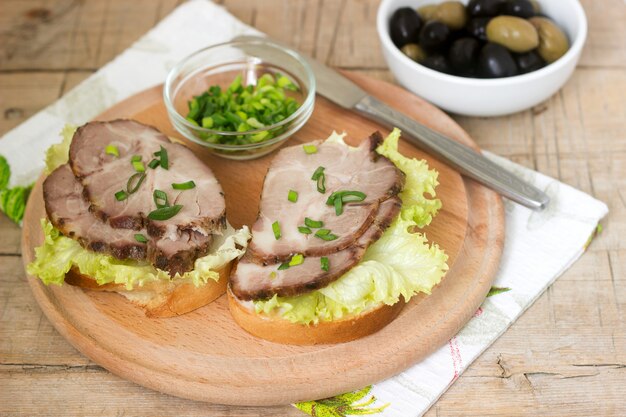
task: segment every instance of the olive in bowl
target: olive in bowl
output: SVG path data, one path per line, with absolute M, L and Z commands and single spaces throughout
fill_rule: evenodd
M 587 32 L 586 16 L 578 0 L 502 0 L 498 2 L 462 1 L 465 6 L 465 26 L 461 29 L 454 29 L 448 25 L 449 35 L 436 47 L 421 45 L 419 37 L 409 49 L 417 59 L 412 59 L 393 44 L 389 36 L 391 15 L 399 8 L 408 7 L 415 9 L 422 21 L 422 30 L 436 20 L 438 1 L 434 0 L 382 0 L 377 15 L 377 28 L 385 59 L 396 80 L 406 88 L 448 111 L 464 115 L 491 116 L 513 113 L 530 107 L 546 99 L 560 88 L 571 75 L 580 56 Z M 513 28 L 503 27 L 502 18 L 488 32 L 489 22 L 499 17 L 520 19 L 524 23 Z M 564 38 L 568 48 L 557 47 Z M 544 18 L 553 25 L 548 28 Z M 475 8 L 471 10 L 467 6 L 471 4 Z M 560 31 L 552 31 L 555 25 Z M 532 17 L 527 17 L 532 10 Z

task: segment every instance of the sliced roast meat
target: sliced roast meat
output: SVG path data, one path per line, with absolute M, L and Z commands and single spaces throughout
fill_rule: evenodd
M 43 190 L 46 212 L 51 222 L 63 235 L 76 240 L 85 248 L 94 252 L 109 254 L 119 259 L 146 260 L 158 268 L 169 272 L 172 276 L 193 269 L 195 259 L 206 254 L 212 241 L 212 235 L 206 236 L 196 232 L 183 232 L 173 240 L 168 238 L 150 239 L 147 244 L 136 241 L 135 234 L 141 233 L 148 238 L 146 230 L 117 229 L 102 221 L 89 211 L 89 205 L 83 196 L 83 187 L 74 175 L 68 164 L 64 164 L 54 171 L 44 181 Z
M 191 150 L 180 144 L 171 143 L 165 135 L 153 128 L 131 120 L 117 120 L 109 122 L 93 122 L 85 124 L 75 132 L 70 148 L 69 161 L 72 170 L 84 187 L 85 198 L 90 202 L 90 210 L 113 227 L 137 230 L 146 227 L 152 237 L 168 236 L 173 239 L 177 233 L 194 231 L 207 236 L 213 233 L 220 233 L 225 225 L 225 203 L 221 187 L 211 170 L 195 156 Z M 153 190 L 163 190 L 168 196 L 169 203 L 182 205 L 182 209 L 173 217 L 167 220 L 149 220 L 146 216 L 156 208 L 153 198 Z M 124 201 L 118 201 L 115 193 L 127 189 L 128 181 L 136 172 L 131 161 L 133 157 L 140 157 L 145 169 L 145 178 L 135 193 L 131 194 Z M 155 158 L 154 153 L 160 151 L 161 147 L 165 148 L 168 159 L 168 170 L 161 167 L 152 169 L 147 166 Z M 183 183 L 194 180 L 195 188 L 184 190 L 173 190 L 172 183 Z M 107 146 L 114 146 L 120 155 L 112 155 L 106 152 Z M 137 182 L 131 182 L 131 190 Z
M 65 236 L 75 239 L 84 247 L 92 251 L 100 253 L 108 253 L 119 259 L 134 259 L 141 260 L 146 258 L 147 250 L 147 245 L 136 240 L 134 235 L 139 232 L 126 229 L 114 229 L 96 218 L 89 210 L 89 205 L 82 195 L 83 187 L 73 174 L 69 166 L 66 164 L 59 167 L 47 177 L 43 184 L 43 190 L 45 206 L 48 217 L 52 224 Z
M 398 194 L 403 185 L 404 175 L 393 163 L 375 151 L 382 140 L 381 133 L 377 132 L 355 148 L 336 141 L 316 142 L 317 153 L 307 154 L 301 145 L 285 148 L 278 153 L 272 162 L 264 182 L 258 218 L 252 229 L 253 236 L 248 249 L 252 255 L 265 262 L 278 262 L 287 259 L 294 253 L 300 253 L 306 256 L 320 256 L 349 247 L 367 230 L 376 216 L 380 203 Z M 334 191 L 358 191 L 366 194 L 364 201 L 345 203 L 342 215 L 336 215 L 334 207 L 327 204 L 327 200 Z M 323 227 L 339 238 L 329 241 L 314 236 L 315 229 L 311 234 L 302 234 L 297 227 L 305 225 L 305 218 L 323 222 Z M 325 185 L 326 192 L 322 193 L 318 191 L 316 182 L 310 178 L 319 167 L 324 167 Z M 298 192 L 297 202 L 290 202 L 287 197 L 290 190 Z M 276 239 L 272 224 L 279 222 L 281 237 Z
M 164 237 L 157 239 L 151 241 L 148 248 L 148 257 L 151 263 L 156 267 L 160 269 L 166 270 L 173 276 L 177 273 L 182 274 L 194 268 L 194 264 L 196 259 L 207 254 L 213 241 L 213 235 L 207 236 L 195 231 L 183 231 L 174 240 L 169 237 Z
M 381 203 L 380 208 L 373 222 L 354 244 L 347 248 L 327 255 L 329 267 L 327 272 L 321 269 L 321 257 L 317 256 L 305 257 L 302 264 L 281 270 L 277 269 L 280 264 L 262 264 L 249 252 L 240 260 L 230 278 L 231 289 L 237 298 L 244 300 L 251 300 L 268 299 L 274 295 L 283 296 L 294 296 L 322 288 L 339 278 L 357 264 L 363 257 L 367 248 L 379 238 L 398 215 L 401 205 L 399 197 L 395 196 Z

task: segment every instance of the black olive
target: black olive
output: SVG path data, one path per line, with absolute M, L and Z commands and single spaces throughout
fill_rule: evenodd
M 510 52 L 504 47 L 500 45 L 492 43 L 488 43 L 480 51 L 478 62 L 478 75 L 485 78 L 496 78 L 513 76 L 517 74 L 518 70 L 515 62 Z
M 470 20 L 467 26 L 467 30 L 470 34 L 478 39 L 483 41 L 487 41 L 486 30 L 487 25 L 491 19 L 490 17 L 478 17 Z
M 400 48 L 408 43 L 416 43 L 418 40 L 419 34 L 422 27 L 422 20 L 418 14 L 413 8 L 405 7 L 395 11 L 390 20 L 390 35 L 392 40 L 397 47 Z
M 503 12 L 507 15 L 515 16 L 527 19 L 531 17 L 535 16 L 535 12 L 534 8 L 532 4 L 529 0 L 508 0 L 504 5 Z
M 448 52 L 448 60 L 455 73 L 462 75 L 467 74 L 472 72 L 475 66 L 480 48 L 480 42 L 474 38 L 468 37 L 464 37 L 453 42 Z
M 427 67 L 436 71 L 449 74 L 452 72 L 449 64 L 447 60 L 443 55 L 439 54 L 435 54 L 427 57 L 420 63 Z
M 429 51 L 435 51 L 443 48 L 447 42 L 450 34 L 450 31 L 448 27 L 442 23 L 437 21 L 428 21 L 423 27 L 419 35 L 419 44 L 425 49 Z
M 524 74 L 530 72 L 535 71 L 542 68 L 546 63 L 536 51 L 532 51 L 522 54 L 515 54 L 514 57 L 518 67 L 520 73 Z
M 467 11 L 470 17 L 479 17 L 484 16 L 491 17 L 499 15 L 501 11 L 503 4 L 502 0 L 471 0 L 467 6 Z

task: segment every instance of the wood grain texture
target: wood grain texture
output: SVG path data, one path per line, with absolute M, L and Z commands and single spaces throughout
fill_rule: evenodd
M 427 413 L 427 417 L 470 415 L 497 416 L 626 416 L 626 319 L 626 191 L 625 121 L 626 60 L 625 45 L 626 9 L 622 0 L 581 0 L 589 21 L 589 36 L 577 71 L 561 91 L 534 109 L 510 116 L 495 118 L 453 117 L 483 149 L 490 150 L 526 166 L 547 173 L 608 203 L 610 211 L 603 233 L 591 244 L 589 251 L 525 312 L 497 342 L 483 353 Z M 223 416 L 302 416 L 294 407 L 260 408 L 214 406 L 159 394 L 116 377 L 96 365 L 72 348 L 43 316 L 28 287 L 19 257 L 19 228 L 0 215 L 0 415 L 156 415 Z M 0 133 L 6 132 L 60 96 L 97 69 L 93 63 L 78 69 L 72 61 L 88 62 L 96 50 L 71 45 L 92 38 L 106 46 L 101 63 L 120 53 L 137 39 L 127 27 L 123 36 L 105 28 L 108 21 L 123 20 L 122 26 L 143 25 L 147 28 L 172 10 L 178 1 L 129 2 L 122 0 L 105 0 L 113 14 L 93 14 L 93 24 L 80 27 L 57 18 L 71 4 L 74 20 L 93 9 L 95 0 L 2 0 L 0 10 Z M 355 13 L 351 24 L 361 26 L 364 41 L 350 42 L 353 35 L 337 26 L 356 8 L 375 10 L 377 0 L 219 0 L 237 18 L 327 63 L 340 63 L 345 69 L 392 81 L 383 61 L 371 58 L 379 49 L 372 13 Z M 48 43 L 61 52 L 44 56 L 32 52 L 34 46 Z M 124 8 L 143 11 L 144 16 L 134 23 L 124 17 Z M 353 48 L 349 55 L 369 59 L 341 60 L 345 45 Z M 47 87 L 36 87 L 45 78 Z
M 69 286 L 46 286 L 32 276 L 28 281 L 41 308 L 57 330 L 85 355 L 117 375 L 159 391 L 191 399 L 237 405 L 276 405 L 337 395 L 395 375 L 442 345 L 471 318 L 489 290 L 498 267 L 504 236 L 504 210 L 500 196 L 470 180 L 464 180 L 458 173 L 403 141 L 400 148 L 404 155 L 427 160 L 439 173 L 440 186 L 436 189 L 444 207 L 424 232 L 448 253 L 450 270 L 430 296 L 415 296 L 402 310 L 396 319 L 375 334 L 349 343 L 315 346 L 289 346 L 267 342 L 251 336 L 238 327 L 228 312 L 226 296 L 187 315 L 166 319 L 146 319 L 141 310 L 115 294 L 82 290 Z M 271 155 L 251 161 L 238 162 L 213 156 L 204 148 L 185 141 L 214 171 L 225 192 L 229 222 L 236 227 L 254 222 L 265 173 L 272 159 Z M 310 121 L 287 142 L 292 145 L 326 137 L 335 129 L 345 130 L 349 135 L 346 141 L 354 145 L 368 137 L 371 132 L 382 128 L 374 123 L 319 98 Z M 366 91 L 398 108 L 408 109 L 409 115 L 462 142 L 472 145 L 471 139 L 444 113 L 400 88 L 360 75 L 350 75 Z M 104 120 L 127 117 L 153 125 L 168 135 L 180 138 L 169 122 L 159 86 L 124 100 L 97 118 Z M 22 243 L 25 265 L 33 260 L 33 248 L 44 241 L 38 221 L 45 215 L 40 180 L 36 185 L 26 210 Z

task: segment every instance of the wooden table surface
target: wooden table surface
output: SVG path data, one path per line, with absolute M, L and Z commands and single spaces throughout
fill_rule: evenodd
M 524 315 L 458 379 L 426 415 L 571 416 L 626 416 L 626 238 L 626 124 L 626 5 L 623 0 L 581 0 L 589 20 L 589 36 L 580 64 L 566 86 L 549 100 L 524 113 L 498 118 L 453 117 L 484 148 L 557 178 L 606 202 L 611 210 L 602 233 L 592 243 L 587 253 L 534 303 Z M 82 356 L 57 333 L 38 308 L 27 284 L 20 257 L 20 229 L 0 214 L 0 415 L 66 415 L 303 416 L 301 412 L 290 406 L 269 409 L 220 406 L 189 401 L 159 394 L 118 378 Z M 0 0 L 0 134 L 7 132 L 70 90 L 130 45 L 179 4 L 177 0 Z M 333 66 L 393 81 L 383 59 L 375 29 L 376 0 L 223 0 L 224 6 L 241 20 Z

